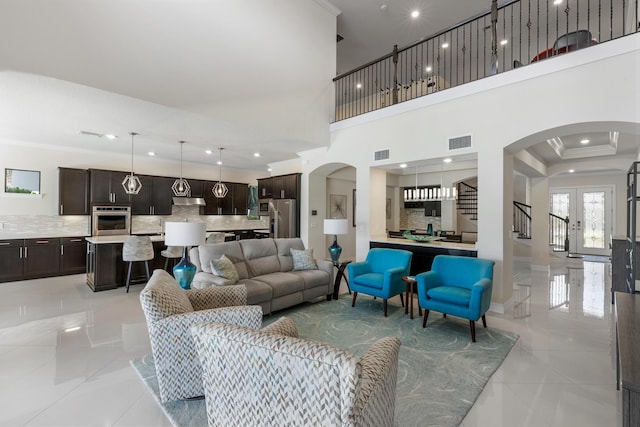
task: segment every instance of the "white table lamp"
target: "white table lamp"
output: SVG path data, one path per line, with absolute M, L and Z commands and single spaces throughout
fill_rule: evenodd
M 183 246 L 183 256 L 181 260 L 173 269 L 174 276 L 183 289 L 189 289 L 196 271 L 196 266 L 189 261 L 188 252 L 188 247 L 193 246 L 197 246 L 205 243 L 206 226 L 204 222 L 165 222 L 165 244 L 168 246 Z
M 333 235 L 333 243 L 328 249 L 331 258 L 334 265 L 337 265 L 342 249 L 337 242 L 337 235 L 342 235 L 348 233 L 348 223 L 347 219 L 324 219 L 324 234 L 329 235 Z

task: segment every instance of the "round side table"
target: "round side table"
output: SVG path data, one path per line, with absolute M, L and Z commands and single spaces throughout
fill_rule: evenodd
M 415 276 L 403 276 L 402 279 L 406 284 L 406 288 L 407 304 L 405 304 L 405 314 L 410 314 L 410 319 L 414 319 L 413 310 L 413 291 L 414 287 L 417 283 Z M 418 301 L 418 312 L 421 317 L 422 315 L 422 311 Z

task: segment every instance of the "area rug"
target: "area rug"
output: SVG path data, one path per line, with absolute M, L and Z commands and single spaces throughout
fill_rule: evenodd
M 404 312 L 404 308 L 389 304 L 388 318 L 383 316 L 382 302 L 363 295 L 358 300 L 356 306 L 352 309 L 349 296 L 343 296 L 339 300 L 300 305 L 266 317 L 263 324 L 268 324 L 285 315 L 296 322 L 300 337 L 328 343 L 360 355 L 376 340 L 385 336 L 397 336 L 401 342 L 399 358 L 395 418 L 395 425 L 400 426 L 458 426 L 462 421 L 491 376 L 502 362 L 518 338 L 516 334 L 495 330 L 488 321 L 488 328 L 476 327 L 477 343 L 471 343 L 468 321 L 451 317 L 443 318 L 440 313 L 431 312 L 427 328 L 423 329 L 419 316 L 412 320 Z M 152 392 L 175 427 L 198 427 L 207 425 L 205 403 L 204 399 L 195 399 L 162 404 L 159 400 L 159 392 L 152 355 L 132 361 L 132 365 Z

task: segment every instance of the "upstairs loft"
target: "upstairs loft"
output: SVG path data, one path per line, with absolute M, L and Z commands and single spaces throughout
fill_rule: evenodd
M 406 47 L 394 47 L 391 53 L 334 78 L 335 88 L 335 122 L 339 121 L 515 69 L 632 34 L 640 31 L 640 0 L 513 0 L 497 6 L 497 1 L 493 1 L 494 9 L 473 17 Z

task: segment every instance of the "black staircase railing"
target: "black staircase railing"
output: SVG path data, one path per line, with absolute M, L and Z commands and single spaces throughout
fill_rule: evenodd
M 563 218 L 557 215 L 549 213 L 549 244 L 552 248 L 554 252 L 569 252 L 569 218 Z
M 531 206 L 526 204 L 515 201 L 513 201 L 514 208 L 513 215 L 513 231 L 518 233 L 518 238 L 523 239 L 531 239 Z
M 457 194 L 456 205 L 458 212 L 464 215 L 468 215 L 470 219 L 477 220 L 478 206 L 478 189 L 463 182 L 457 183 Z
M 557 5 L 550 0 L 510 0 L 497 8 L 497 15 L 492 20 L 491 11 L 484 12 L 405 47 L 394 46 L 392 52 L 355 69 L 341 74 L 334 78 L 335 88 L 335 122 L 474 81 L 551 57 L 631 34 L 640 31 L 639 0 L 566 0 Z

